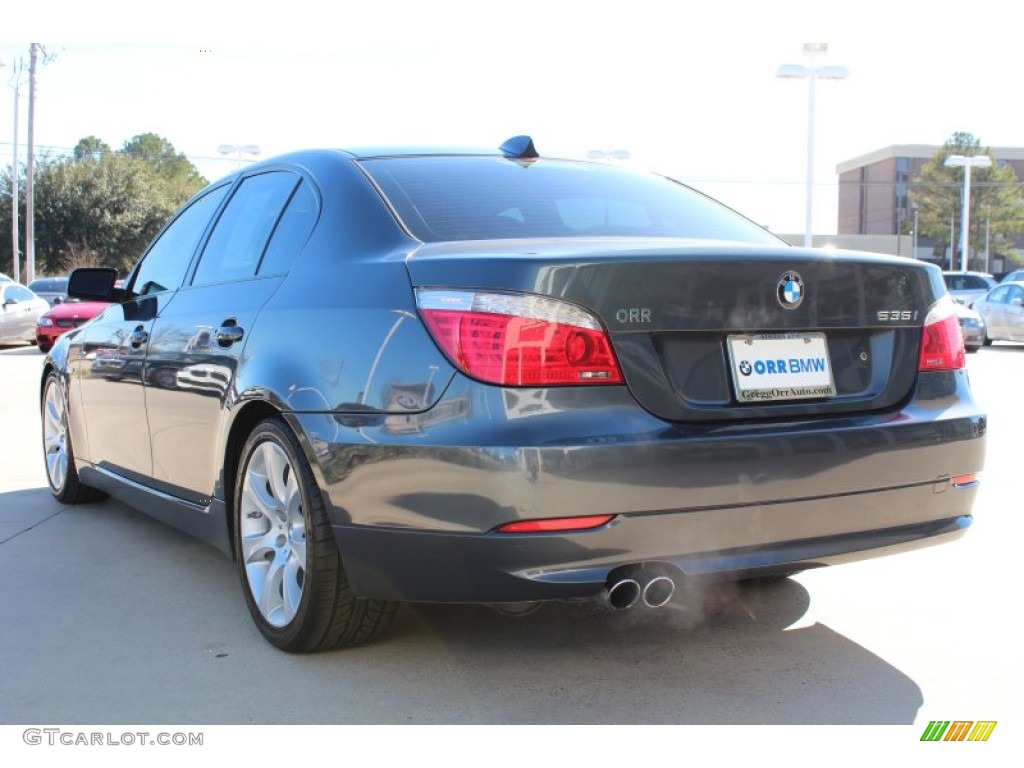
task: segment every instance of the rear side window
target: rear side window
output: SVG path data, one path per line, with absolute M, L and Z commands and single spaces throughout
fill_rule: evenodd
M 318 216 L 318 201 L 308 182 L 303 181 L 294 193 L 276 227 L 264 254 L 259 270 L 260 275 L 269 275 L 287 272 L 311 233 Z
M 217 222 L 205 247 L 192 284 L 201 285 L 248 278 L 255 275 L 269 238 L 286 204 L 300 180 L 296 174 L 280 171 L 265 173 L 245 179 L 234 194 Z
M 37 298 L 33 293 L 19 285 L 10 285 L 7 289 L 5 300 L 15 300 L 21 303 L 29 302 Z
M 535 238 L 596 236 L 681 237 L 782 245 L 781 241 L 750 220 L 699 193 L 666 178 L 612 166 L 556 160 L 514 161 L 499 157 L 428 156 L 367 159 L 360 163 L 374 180 L 402 222 L 415 237 L 425 242 L 510 238 Z
M 227 191 L 229 185 L 224 185 L 209 192 L 186 207 L 162 233 L 143 258 L 133 280 L 132 289 L 136 295 L 149 295 L 176 288 L 181 284 L 196 247 L 209 222 Z

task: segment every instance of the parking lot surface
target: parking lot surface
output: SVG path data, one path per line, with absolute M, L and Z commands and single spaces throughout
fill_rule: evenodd
M 589 604 L 556 604 L 522 617 L 502 616 L 482 606 L 403 605 L 393 631 L 369 647 L 296 657 L 270 647 L 248 617 L 234 566 L 223 555 L 114 501 L 66 509 L 50 499 L 41 458 L 37 404 L 42 355 L 32 347 L 0 348 L 0 602 L 0 723 L 220 724 L 275 723 L 636 724 L 926 724 L 931 720 L 999 720 L 999 735 L 1009 740 L 1021 720 L 1017 563 L 1022 539 L 1020 476 L 1021 384 L 1024 380 L 1024 346 L 998 344 L 968 357 L 971 381 L 991 420 L 987 462 L 972 529 L 958 542 L 906 554 L 802 574 L 769 586 L 721 588 L 660 609 L 607 614 Z

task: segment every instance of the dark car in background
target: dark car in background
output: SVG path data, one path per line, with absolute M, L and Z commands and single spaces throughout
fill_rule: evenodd
M 46 277 L 33 280 L 28 286 L 31 290 L 42 298 L 46 299 L 51 306 L 55 306 L 67 300 L 67 293 L 68 277 Z
M 539 157 L 528 137 L 516 137 L 496 151 L 393 149 L 305 151 L 250 166 L 200 192 L 164 227 L 120 289 L 107 269 L 78 270 L 71 277 L 70 295 L 113 303 L 93 321 L 60 337 L 46 360 L 40 383 L 45 460 L 51 492 L 66 504 L 110 494 L 214 545 L 235 558 L 251 616 L 269 642 L 291 652 L 364 643 L 384 629 L 399 601 L 515 603 L 549 600 L 596 600 L 617 609 L 665 606 L 683 581 L 773 576 L 948 541 L 968 528 L 983 460 L 986 419 L 969 391 L 961 329 L 938 267 L 896 257 L 790 248 L 758 225 L 671 179 L 614 166 Z

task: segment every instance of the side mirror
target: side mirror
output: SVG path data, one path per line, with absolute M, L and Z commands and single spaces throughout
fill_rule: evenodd
M 89 301 L 112 302 L 120 301 L 122 297 L 122 291 L 114 286 L 118 276 L 116 270 L 109 268 L 100 268 L 89 267 L 76 269 L 70 274 L 67 290 L 68 298 L 76 298 Z

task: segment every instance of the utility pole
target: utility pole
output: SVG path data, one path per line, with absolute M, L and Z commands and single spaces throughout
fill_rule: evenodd
M 11 212 L 12 228 L 12 252 L 13 278 L 15 282 L 20 282 L 21 271 L 20 254 L 19 210 L 20 202 L 19 197 L 20 175 L 18 164 L 18 139 L 19 117 L 20 85 L 23 66 L 21 58 L 14 66 L 14 118 L 13 141 L 12 178 L 12 208 Z
M 29 91 L 29 101 L 27 149 L 26 212 L 25 256 L 26 260 L 25 279 L 26 284 L 32 282 L 35 278 L 34 221 L 34 109 L 36 82 L 36 71 L 38 51 L 42 47 L 37 43 L 31 43 L 30 48 Z

